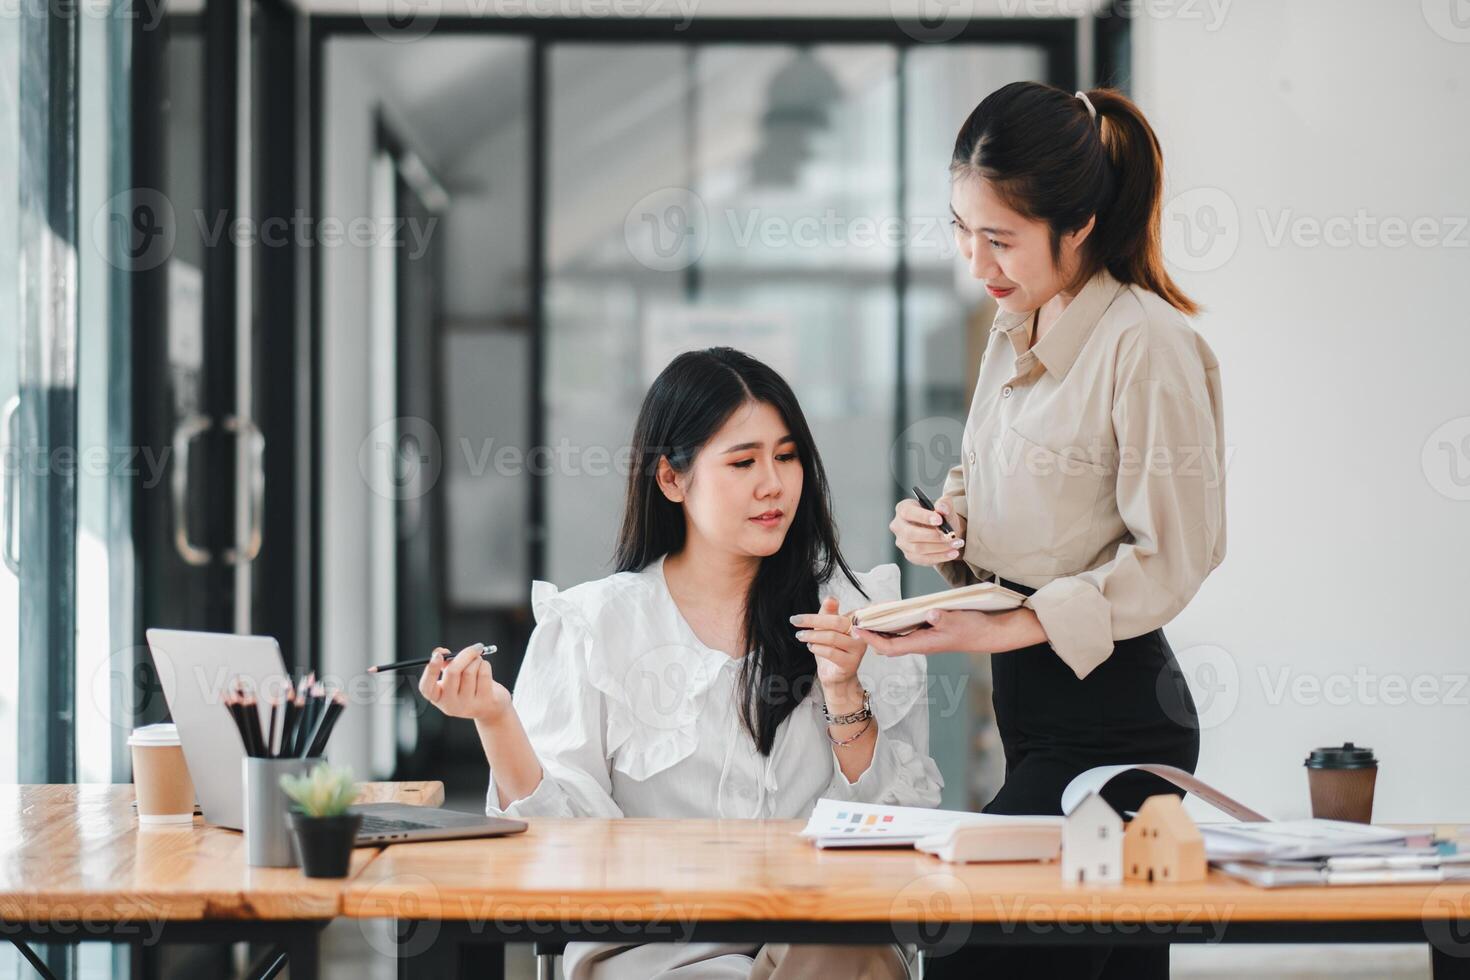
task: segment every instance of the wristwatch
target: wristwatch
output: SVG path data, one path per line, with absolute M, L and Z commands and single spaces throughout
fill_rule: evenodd
M 863 692 L 863 703 L 861 708 L 856 711 L 840 715 L 832 716 L 824 700 L 822 707 L 824 717 L 828 725 L 844 725 L 864 721 L 872 717 L 869 691 L 864 687 Z

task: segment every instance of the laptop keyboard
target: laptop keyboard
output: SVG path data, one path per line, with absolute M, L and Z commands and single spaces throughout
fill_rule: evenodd
M 412 821 L 389 819 L 368 815 L 364 815 L 359 834 L 365 835 L 411 831 L 423 829 L 433 829 L 433 825 Z

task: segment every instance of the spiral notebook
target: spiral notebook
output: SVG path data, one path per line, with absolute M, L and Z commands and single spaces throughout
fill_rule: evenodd
M 1025 595 L 1000 585 L 993 581 L 989 581 L 922 596 L 875 604 L 855 611 L 852 615 L 852 621 L 855 626 L 877 632 L 897 634 L 908 632 L 924 623 L 929 612 L 935 610 L 999 612 L 1020 607 L 1026 599 Z

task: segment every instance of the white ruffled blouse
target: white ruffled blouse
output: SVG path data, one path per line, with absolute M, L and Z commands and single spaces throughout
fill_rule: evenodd
M 501 809 L 492 771 L 486 813 L 522 817 L 806 818 L 819 797 L 896 805 L 937 806 L 944 781 L 928 752 L 927 660 L 921 655 L 887 658 L 868 650 L 857 671 L 870 696 L 878 737 L 870 767 L 853 783 L 842 773 L 822 715 L 819 684 L 778 727 L 771 755 L 763 757 L 740 723 L 735 684 L 741 661 L 703 644 L 680 613 L 665 583 L 662 559 L 638 573 L 620 573 L 561 592 L 545 581 L 533 583 L 532 603 L 537 622 L 516 685 L 513 701 L 543 768 L 543 779 L 533 792 Z M 900 596 L 899 567 L 889 564 L 856 575 L 868 599 L 839 573 L 824 589 L 846 611 Z

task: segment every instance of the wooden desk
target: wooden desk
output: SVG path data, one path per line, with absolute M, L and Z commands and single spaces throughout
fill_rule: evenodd
M 1436 977 L 1467 975 L 1470 940 L 1460 929 L 1470 920 L 1470 883 L 1263 890 L 1215 873 L 1196 885 L 1127 883 L 1109 887 L 1064 886 L 1056 863 L 949 865 L 911 850 L 821 851 L 796 836 L 801 821 L 534 820 L 525 834 L 506 838 L 390 846 L 344 889 L 343 912 L 350 917 L 438 920 L 441 942 L 564 941 L 914 942 L 944 953 L 966 943 L 1411 942 L 1431 944 Z
M 317 931 L 339 913 L 345 880 L 308 879 L 296 869 L 256 868 L 246 866 L 243 834 L 207 825 L 197 816 L 191 826 L 140 827 L 133 812 L 133 785 L 10 785 L 0 786 L 0 927 L 8 937 L 44 943 L 62 943 L 104 939 L 144 946 L 163 941 L 198 942 L 256 940 L 282 944 L 292 953 L 292 977 L 315 976 Z M 364 801 L 396 801 L 437 805 L 443 802 L 442 783 L 365 784 Z M 378 855 L 377 848 L 358 848 L 353 857 L 354 875 Z

